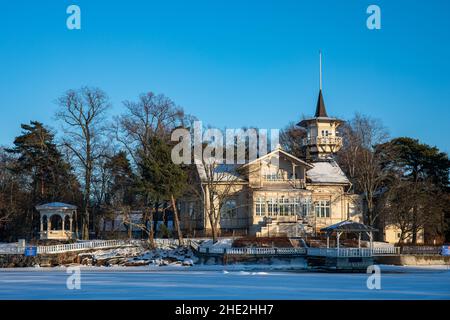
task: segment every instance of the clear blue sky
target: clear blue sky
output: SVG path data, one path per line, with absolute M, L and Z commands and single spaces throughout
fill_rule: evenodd
M 450 86 L 450 1 L 383 1 L 379 0 L 313 1 L 216 0 L 126 1 L 73 0 L 5 1 L 0 1 L 0 145 L 9 145 L 20 131 L 19 124 L 35 119 L 58 129 L 53 117 L 56 107 L 54 100 L 68 89 L 87 85 L 100 87 L 108 93 L 114 106 L 112 114 L 121 112 L 123 99 L 135 99 L 141 92 L 152 91 L 165 94 L 205 123 L 218 127 L 256 126 L 263 128 L 279 128 L 314 112 L 318 89 L 318 50 L 322 49 L 324 60 L 324 97 L 329 113 L 347 119 L 356 111 L 381 119 L 389 129 L 392 136 L 412 136 L 449 152 Z M 373 31 L 366 29 L 366 8 L 371 4 L 379 4 L 382 12 L 382 30 Z M 80 5 L 82 13 L 82 29 L 74 32 L 66 28 L 66 7 L 71 4 Z

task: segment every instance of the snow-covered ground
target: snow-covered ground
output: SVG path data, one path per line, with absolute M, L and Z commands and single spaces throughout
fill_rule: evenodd
M 233 243 L 233 239 L 226 238 L 224 239 L 220 239 L 216 242 L 214 244 L 213 240 L 208 240 L 202 241 L 201 246 L 204 247 L 226 248 L 231 248 Z
M 300 272 L 261 271 L 257 265 L 247 267 L 246 271 L 237 271 L 243 266 L 212 266 L 196 265 L 192 267 L 174 266 L 150 266 L 138 267 L 81 267 L 81 289 L 69 290 L 66 286 L 68 275 L 63 267 L 52 268 L 0 269 L 0 299 L 450 299 L 450 270 L 448 266 L 421 267 L 404 267 L 382 266 L 381 290 L 369 290 L 366 285 L 368 274 L 320 273 Z

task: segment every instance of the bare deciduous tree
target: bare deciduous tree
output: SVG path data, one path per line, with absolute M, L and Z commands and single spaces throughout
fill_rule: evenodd
M 362 193 L 367 205 L 367 209 L 366 220 L 368 224 L 374 225 L 379 215 L 375 208 L 375 202 L 376 194 L 387 178 L 389 174 L 387 170 L 383 170 L 382 165 L 384 159 L 376 150 L 376 146 L 386 141 L 388 134 L 381 122 L 367 116 L 356 114 L 354 118 L 342 126 L 340 132 L 343 139 L 343 146 L 338 155 L 338 160 L 343 169 L 353 183 L 357 193 Z
M 97 88 L 84 87 L 78 90 L 69 90 L 61 97 L 57 101 L 59 108 L 56 114 L 56 118 L 63 122 L 64 134 L 63 143 L 70 151 L 73 154 L 84 177 L 84 213 L 82 216 L 82 235 L 83 239 L 89 239 L 89 210 L 91 198 L 92 177 L 95 169 L 96 163 L 103 155 L 103 151 L 105 147 L 103 140 L 105 114 L 110 106 L 107 95 L 101 90 Z
M 123 145 L 131 156 L 136 167 L 152 157 L 152 145 L 156 138 L 167 144 L 170 140 L 170 135 L 172 130 L 179 126 L 183 126 L 187 118 L 180 107 L 176 106 L 174 102 L 164 95 L 156 95 L 151 92 L 140 95 L 137 102 L 129 101 L 125 101 L 126 113 L 116 118 L 113 130 L 117 141 Z M 143 219 L 143 225 L 147 226 L 149 219 L 153 220 L 153 212 L 157 213 L 161 203 L 165 201 L 170 202 L 174 212 L 174 220 L 180 239 L 182 234 L 179 230 L 179 225 L 177 209 L 175 204 L 175 200 L 171 195 L 170 199 L 158 199 L 155 195 L 147 192 L 143 199 L 143 206 L 146 207 L 153 201 L 154 210 L 144 210 Z M 144 232 L 153 237 L 153 229 L 151 226 L 151 232 Z M 147 185 L 143 181 L 140 185 Z
M 149 146 L 152 137 L 157 137 L 166 141 L 170 140 L 170 133 L 176 127 L 182 125 L 184 117 L 184 113 L 182 109 L 176 106 L 170 99 L 163 95 L 155 95 L 152 91 L 139 96 L 138 102 L 128 101 L 123 102 L 127 112 L 115 119 L 115 123 L 113 127 L 116 139 L 125 147 L 133 158 L 135 164 L 138 152 L 142 152 L 147 156 L 151 150 Z
M 222 164 L 216 159 L 210 158 L 208 159 L 203 159 L 202 163 L 197 164 L 197 169 L 200 176 L 200 186 L 203 192 L 202 199 L 203 205 L 211 230 L 211 234 L 214 242 L 216 242 L 219 235 L 219 225 L 221 217 L 221 213 L 227 201 L 235 194 L 239 191 L 239 185 L 237 182 L 240 180 L 239 169 L 236 165 L 228 165 Z
M 280 143 L 284 150 L 297 157 L 302 158 L 306 157 L 305 152 L 302 141 L 307 135 L 304 129 L 297 126 L 293 123 L 291 123 L 280 132 Z

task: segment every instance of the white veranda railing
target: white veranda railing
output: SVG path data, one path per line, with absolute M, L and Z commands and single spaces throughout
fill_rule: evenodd
M 373 256 L 394 255 L 400 255 L 400 247 L 375 247 L 373 248 L 313 248 L 308 248 L 308 255 L 313 256 L 318 256 L 341 257 L 369 257 Z
M 396 255 L 400 254 L 400 247 L 392 247 L 356 248 L 306 248 L 302 247 L 290 248 L 279 248 L 247 247 L 247 248 L 203 246 L 193 239 L 184 239 L 184 244 L 189 245 L 196 251 L 201 253 L 220 254 L 245 255 L 300 255 L 305 254 L 319 256 L 352 257 L 363 257 L 389 255 Z M 133 246 L 141 246 L 147 242 L 144 240 L 90 240 L 88 241 L 80 241 L 76 243 L 46 246 L 37 246 L 37 254 L 47 254 L 98 249 Z M 25 249 L 17 244 L 6 246 L 0 247 L 0 254 L 23 254 Z M 179 244 L 177 239 L 154 239 L 157 246 L 176 246 Z
M 58 253 L 74 251 L 80 251 L 92 249 L 112 248 L 116 247 L 129 246 L 138 246 L 142 244 L 142 241 L 138 240 L 93 240 L 95 241 L 76 242 L 78 243 L 56 245 L 46 246 L 37 246 L 37 254 L 50 253 Z
M 207 247 L 199 245 L 196 241 L 191 241 L 190 244 L 193 249 L 200 253 L 211 254 L 247 255 L 304 255 L 317 256 L 340 257 L 366 257 L 386 255 L 396 255 L 400 254 L 400 247 L 372 248 L 374 249 L 366 248 L 306 248 L 302 247 L 290 248 L 264 248 L 260 247 L 248 248 L 222 247 L 217 247 L 211 246 Z
M 74 243 L 66 244 L 43 246 L 37 246 L 37 254 L 50 254 L 77 251 L 122 247 L 139 246 L 149 243 L 144 240 L 89 240 L 83 241 L 81 240 Z M 0 245 L 0 254 L 24 254 L 25 250 L 29 245 L 25 246 L 21 246 L 17 243 L 10 243 L 9 245 Z M 154 239 L 156 246 L 175 246 L 179 245 L 179 241 L 175 239 Z M 190 239 L 184 239 L 184 244 L 189 243 Z
M 140 246 L 149 242 L 142 240 L 95 240 L 91 241 L 87 241 L 79 242 L 71 244 L 55 245 L 51 246 L 37 246 L 37 254 L 48 253 L 58 253 L 74 251 L 80 251 L 94 249 L 98 249 L 120 247 Z M 154 239 L 156 246 L 173 245 L 175 246 L 179 244 L 178 240 L 174 239 Z M 186 239 L 182 242 L 186 243 L 190 239 Z
M 195 241 L 191 241 L 191 247 L 195 250 L 201 253 L 219 254 L 240 255 L 291 255 L 306 254 L 306 248 L 274 248 L 250 247 L 246 248 L 226 247 L 216 247 L 212 246 L 208 247 L 199 246 Z

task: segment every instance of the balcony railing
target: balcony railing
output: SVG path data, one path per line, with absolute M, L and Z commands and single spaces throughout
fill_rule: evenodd
M 270 178 L 264 177 L 264 183 L 283 184 L 289 184 L 294 187 L 297 188 L 303 188 L 307 185 L 306 184 L 304 179 L 289 179 L 281 177 L 275 177 L 277 178 L 271 177 Z
M 306 146 L 309 145 L 342 145 L 342 137 L 334 136 L 326 136 L 324 137 L 305 138 L 302 140 L 302 144 Z

